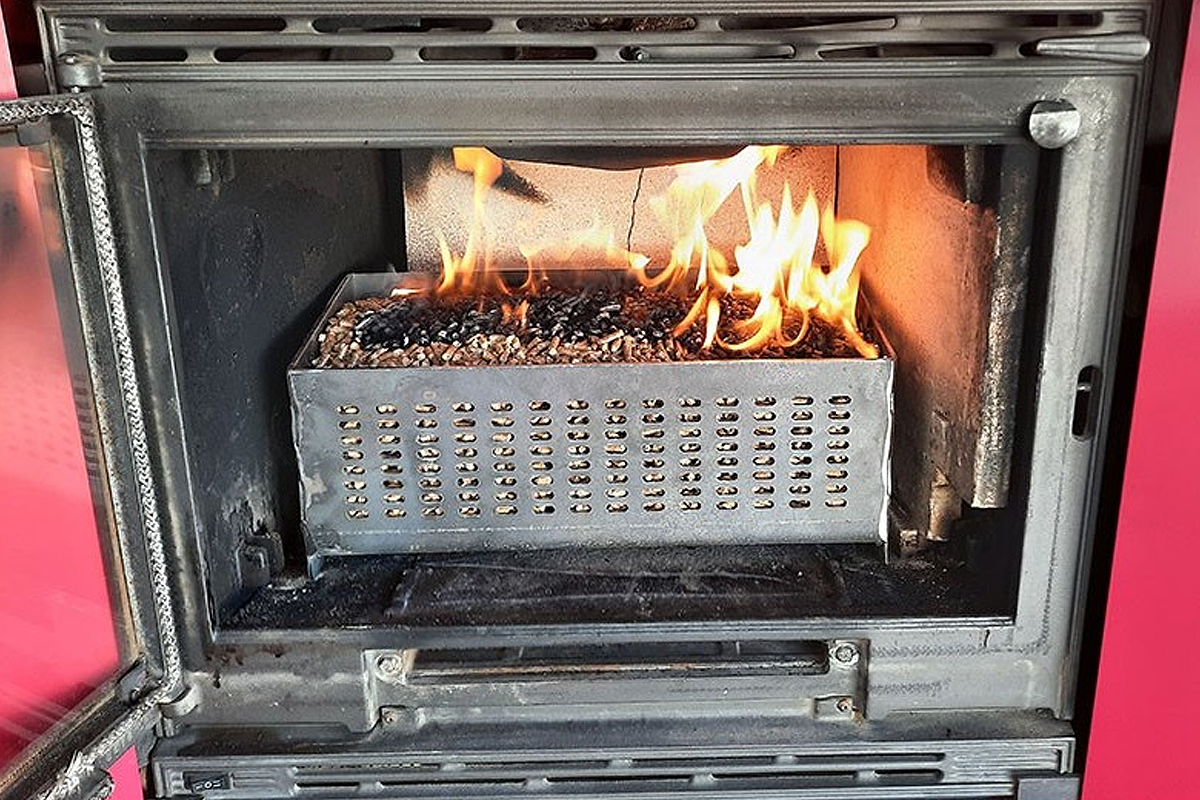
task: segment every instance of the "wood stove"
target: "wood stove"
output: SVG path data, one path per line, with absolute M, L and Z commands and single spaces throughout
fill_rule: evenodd
M 223 6 L 47 0 L 40 7 L 56 96 L 0 105 L 0 120 L 45 161 L 44 194 L 60 208 L 60 277 L 86 344 L 87 408 L 101 439 L 97 497 L 111 529 L 135 666 L 102 705 L 101 737 L 58 786 L 85 784 L 122 745 L 140 744 L 159 796 L 208 798 L 663 795 L 860 797 L 1021 796 L 1035 786 L 1071 797 L 1078 639 L 1136 174 L 1159 11 L 1153 2 L 999 5 L 993 3 L 717 4 L 506 3 Z M 432 302 L 474 252 L 473 284 L 456 296 L 503 335 L 505 356 L 464 360 L 470 337 L 371 345 L 357 316 L 347 337 L 376 362 L 332 368 L 321 348 L 346 301 Z M 655 285 L 679 262 L 679 293 L 645 300 L 681 308 L 659 332 L 604 321 L 590 336 L 612 356 L 555 355 L 533 334 L 541 297 L 581 297 L 613 283 Z M 840 274 L 855 284 L 843 333 L 864 343 L 852 357 L 795 359 L 798 330 L 845 321 L 800 288 Z M 735 162 L 749 151 L 760 159 L 694 217 L 660 214 L 676 181 Z M 761 208 L 772 236 L 796 222 L 778 271 L 753 284 Z M 720 327 L 721 302 L 761 308 L 775 300 L 777 327 Z M 581 256 L 544 255 L 607 221 L 618 233 Z M 841 242 L 850 220 L 871 230 L 860 248 Z

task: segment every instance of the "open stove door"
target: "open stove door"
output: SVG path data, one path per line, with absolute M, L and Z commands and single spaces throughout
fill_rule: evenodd
M 106 769 L 132 746 L 144 752 L 158 726 L 188 709 L 190 695 L 184 689 L 163 544 L 159 500 L 154 491 L 138 381 L 108 203 L 105 173 L 95 136 L 96 121 L 90 99 L 78 94 L 0 102 L 0 403 L 0 638 L 0 798 L 105 796 L 112 783 Z

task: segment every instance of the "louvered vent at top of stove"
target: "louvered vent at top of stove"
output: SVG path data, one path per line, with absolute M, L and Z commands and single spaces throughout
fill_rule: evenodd
M 82 14 L 74 4 L 58 11 L 53 3 L 47 5 L 54 56 L 81 55 L 97 66 L 106 81 L 167 71 L 172 75 L 207 74 L 216 68 L 223 78 L 254 79 L 268 70 L 349 69 L 367 62 L 375 70 L 475 64 L 542 64 L 561 61 L 612 65 L 760 63 L 866 62 L 928 60 L 1015 61 L 1047 55 L 1093 58 L 1125 58 L 1144 41 L 1147 12 L 1136 5 L 1125 11 L 929 12 L 914 4 L 899 13 L 764 13 L 753 8 L 695 3 L 690 13 L 657 12 L 647 15 L 607 15 L 581 6 L 577 15 L 531 15 L 498 6 L 481 5 L 476 13 L 346 13 L 338 6 L 297 13 L 259 14 L 254 5 L 223 7 L 220 13 L 196 13 L 195 6 L 179 5 L 179 12 Z

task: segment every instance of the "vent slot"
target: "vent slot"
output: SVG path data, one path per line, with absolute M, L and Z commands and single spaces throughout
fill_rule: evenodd
M 476 786 L 525 788 L 531 780 L 558 788 L 585 791 L 590 788 L 595 792 L 662 790 L 673 786 L 682 791 L 694 788 L 696 784 L 729 784 L 720 788 L 728 790 L 756 790 L 849 787 L 865 783 L 860 773 L 851 770 L 841 771 L 824 770 L 808 772 L 782 772 L 751 774 L 704 772 L 693 774 L 610 774 L 552 775 L 535 778 L 414 776 L 377 781 L 382 787 L 445 786 Z M 908 772 L 909 777 L 892 776 L 888 773 L 874 773 L 876 781 L 883 785 L 933 785 L 942 782 L 942 774 L 937 771 L 913 771 Z M 360 785 L 331 781 L 306 781 L 295 786 L 300 792 L 315 791 L 357 790 Z
M 492 19 L 485 17 L 438 17 L 375 15 L 365 16 L 350 15 L 321 17 L 312 21 L 312 28 L 319 33 L 334 34 L 379 33 L 427 33 L 431 32 L 446 33 L 460 32 L 467 33 L 489 31 L 493 25 Z
M 356 793 L 361 787 L 358 782 L 331 780 L 316 780 L 314 781 L 296 781 L 295 786 L 297 793 L 305 794 L 310 793 L 345 792 Z
M 392 60 L 393 52 L 389 47 L 367 47 L 363 46 L 341 47 L 229 47 L 216 49 L 213 54 L 215 60 L 222 63 L 297 63 L 350 62 L 386 62 Z
M 864 757 L 857 753 L 788 754 L 761 756 L 733 756 L 723 757 L 713 764 L 726 773 L 745 773 L 758 767 L 777 768 L 783 763 L 792 769 L 813 769 L 817 770 L 856 767 L 863 766 Z M 943 763 L 945 757 L 943 753 L 880 753 L 872 755 L 869 760 L 876 773 L 913 770 L 926 771 L 926 765 Z M 635 766 L 646 769 L 661 770 L 676 770 L 690 766 L 699 767 L 703 762 L 678 758 L 637 758 L 632 761 Z
M 453 759 L 385 759 L 377 754 L 326 762 L 277 760 L 278 780 L 273 784 L 280 795 L 376 794 L 380 789 L 405 790 L 414 796 L 445 796 L 466 791 L 482 796 L 527 796 L 533 790 L 550 788 L 579 795 L 602 796 L 643 793 L 659 795 L 678 784 L 680 794 L 706 788 L 728 793 L 773 791 L 787 797 L 796 790 L 830 788 L 842 794 L 852 787 L 886 787 L 890 797 L 900 786 L 925 787 L 947 783 L 947 753 L 940 750 L 885 752 L 848 745 L 837 753 L 758 750 L 755 754 L 703 757 L 681 754 L 607 759 L 549 758 L 538 761 L 527 757 L 511 758 L 504 752 L 482 757 L 458 752 Z M 233 785 L 251 786 L 261 773 L 258 766 L 255 772 L 233 773 Z M 920 791 L 900 791 L 903 797 L 916 796 Z
M 174 47 L 111 47 L 106 52 L 107 58 L 115 63 L 146 63 L 181 62 L 186 61 L 188 54 L 184 48 Z
M 886 30 L 896 28 L 897 20 L 893 17 L 868 16 L 798 15 L 740 15 L 721 18 L 718 23 L 720 28 L 727 31 L 796 31 L 820 29 Z
M 1100 26 L 1103 21 L 1103 14 L 1096 12 L 1051 12 L 1049 13 L 1004 13 L 984 14 L 952 13 L 929 15 L 923 18 L 921 27 L 927 30 L 1005 30 L 1009 31 L 1028 29 L 1069 29 L 1092 28 Z
M 1086 366 L 1080 372 L 1077 380 L 1072 419 L 1072 433 L 1075 438 L 1082 441 L 1091 438 L 1095 431 L 1099 408 L 1101 372 L 1097 366 Z
M 633 62 L 714 62 L 780 60 L 790 60 L 796 55 L 796 48 L 790 44 L 767 45 L 745 45 L 700 44 L 694 45 L 628 46 L 621 49 L 619 55 L 622 60 Z
M 944 773 L 937 769 L 875 769 L 874 774 L 879 783 L 885 785 L 931 785 L 939 783 L 944 779 Z
M 668 677 L 685 675 L 748 674 L 824 675 L 829 671 L 828 648 L 825 642 L 802 640 L 771 640 L 767 641 L 727 642 L 630 643 L 509 648 L 480 648 L 418 651 L 407 679 L 410 684 L 451 681 L 462 682 L 556 678 L 594 680 L 599 678 L 637 675 Z
M 694 30 L 698 23 L 696 17 L 686 16 L 619 17 L 578 17 L 551 16 L 547 17 L 524 17 L 517 20 L 517 28 L 522 31 L 533 33 L 610 32 L 665 32 Z
M 383 788 L 421 786 L 432 784 L 439 786 L 459 786 L 466 787 L 475 786 L 480 787 L 499 788 L 506 787 L 516 789 L 523 789 L 526 784 L 526 780 L 522 778 L 494 778 L 482 777 L 478 778 L 462 777 L 437 777 L 432 780 L 417 776 L 408 779 L 398 778 L 378 781 Z
M 602 785 L 605 791 L 617 791 L 615 784 L 623 785 L 626 790 L 640 786 L 652 786 L 657 789 L 666 789 L 672 785 L 683 791 L 691 787 L 693 777 L 685 775 L 639 775 L 635 776 L 615 775 L 593 775 L 589 776 L 546 777 L 546 782 L 555 786 L 583 789 L 591 785 Z
M 118 16 L 104 18 L 104 26 L 107 31 L 118 33 L 135 32 L 281 32 L 287 28 L 286 20 L 280 17 L 216 16 L 156 16 L 150 17 L 128 16 Z
M 513 46 L 438 46 L 422 48 L 419 52 L 420 59 L 427 62 L 507 62 L 530 61 L 590 61 L 597 57 L 597 49 L 590 47 L 535 47 Z
M 850 60 L 873 59 L 900 60 L 932 58 L 981 58 L 993 56 L 995 49 L 993 44 L 981 42 L 936 43 L 932 42 L 905 42 L 819 49 L 818 56 L 825 60 Z

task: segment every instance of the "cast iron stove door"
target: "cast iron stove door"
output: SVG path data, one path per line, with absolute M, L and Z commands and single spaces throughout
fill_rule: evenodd
M 105 173 L 95 135 L 95 118 L 90 100 L 78 94 L 0 102 L 0 162 L 14 191 L 7 199 L 15 220 L 0 257 L 5 290 L 17 292 L 41 285 L 48 309 L 56 307 L 63 347 L 57 348 L 58 331 L 38 328 L 33 313 L 9 320 L 7 348 L 33 349 L 42 340 L 50 341 L 48 364 L 13 376 L 10 388 L 29 392 L 25 402 L 3 408 L 15 431 L 21 426 L 32 443 L 41 438 L 48 446 L 31 448 L 20 466 L 31 487 L 48 486 L 61 466 L 49 445 L 72 434 L 29 412 L 46 402 L 42 386 L 53 377 L 69 385 L 80 427 L 79 491 L 54 494 L 61 502 L 82 504 L 81 522 L 68 533 L 78 549 L 98 552 L 110 601 L 117 655 L 114 673 L 77 706 L 68 709 L 39 700 L 30 715 L 56 720 L 44 734 L 33 738 L 41 723 L 31 722 L 27 736 L 33 740 L 0 777 L 0 796 L 7 798 L 105 796 L 112 785 L 106 769 L 133 745 L 144 744 L 162 718 L 186 711 L 174 619 L 168 598 L 166 561 L 135 370 L 134 347 L 126 326 L 126 311 L 108 206 Z M 51 564 L 66 564 L 79 554 L 55 550 L 57 532 L 30 530 L 24 551 Z M 45 242 L 50 290 L 38 259 L 40 243 L 23 237 L 36 237 L 39 220 Z M 82 602 L 72 590 L 61 590 L 46 602 Z M 72 642 L 62 642 L 61 652 L 36 656 L 69 659 Z M 44 524 L 59 525 L 61 518 L 47 511 Z M 5 657 L 22 658 L 22 650 L 14 644 Z M 114 480 L 116 474 L 134 475 L 134 481 Z M 5 300 L 33 304 L 32 296 Z M 8 510 L 20 517 L 25 506 Z M 37 421 L 55 430 L 37 430 Z

